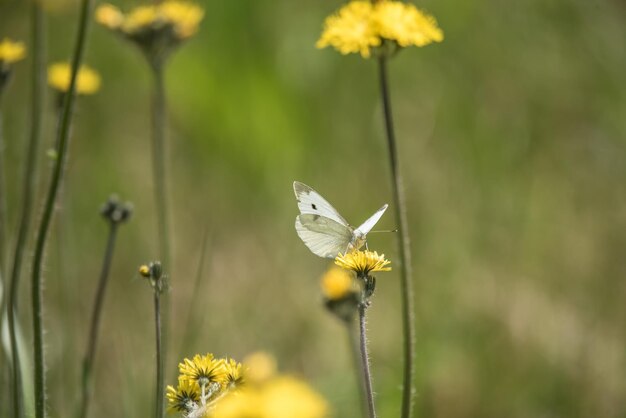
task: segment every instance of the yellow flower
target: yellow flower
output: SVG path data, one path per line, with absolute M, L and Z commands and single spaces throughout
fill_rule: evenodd
M 172 25 L 174 30 L 180 39 L 186 39 L 193 35 L 197 32 L 199 24 L 202 20 L 204 16 L 204 12 L 202 8 L 194 4 L 182 1 L 176 1 L 172 0 L 161 3 L 159 12 L 164 20 Z
M 339 254 L 335 260 L 335 264 L 346 269 L 355 271 L 359 277 L 367 276 L 371 272 L 386 271 L 390 271 L 392 267 L 387 267 L 390 263 L 390 261 L 385 259 L 384 254 L 380 255 L 376 252 L 367 251 L 355 251 L 345 254 Z
M 0 66 L 6 64 L 11 64 L 21 60 L 25 57 L 26 53 L 25 47 L 22 42 L 15 42 L 8 38 L 4 38 L 0 43 Z
M 152 26 L 161 26 L 161 22 L 158 18 L 159 16 L 156 5 L 146 5 L 142 6 L 139 6 L 129 12 L 123 21 L 121 28 L 123 32 L 130 34 L 144 30 Z
M 339 300 L 350 294 L 353 289 L 353 276 L 344 269 L 337 267 L 332 267 L 322 276 L 321 283 L 322 292 L 327 300 Z
M 166 34 L 173 33 L 175 40 L 185 40 L 196 33 L 199 25 L 204 16 L 204 10 L 196 4 L 190 2 L 177 0 L 167 0 L 160 3 L 139 6 L 131 10 L 125 15 L 117 8 L 109 4 L 103 4 L 97 8 L 95 17 L 97 22 L 109 29 L 119 31 L 135 40 L 144 42 L 147 40 L 141 36 L 151 33 L 158 33 L 162 31 Z M 141 40 L 136 37 L 142 37 Z
M 288 377 L 280 377 L 270 381 L 262 391 L 262 403 L 261 408 L 263 412 L 263 416 L 269 418 L 321 418 L 327 416 L 328 412 L 328 406 L 325 400 L 305 383 L 294 378 Z
M 223 384 L 226 380 L 226 374 L 225 361 L 222 359 L 215 359 L 213 355 L 209 353 L 203 356 L 199 355 L 195 355 L 192 360 L 185 358 L 182 363 L 179 363 L 179 367 L 180 377 L 184 379 L 198 383 L 200 386 L 215 383 Z
M 370 48 L 381 45 L 381 40 L 371 22 L 373 9 L 373 6 L 370 1 L 352 1 L 338 11 L 336 15 L 329 16 L 326 20 L 324 30 L 316 45 L 319 49 L 328 46 L 332 46 L 344 54 L 354 53 L 358 52 L 365 58 L 370 57 Z
M 305 383 L 294 378 L 285 376 L 272 379 L 263 385 L 246 388 L 239 392 L 228 395 L 217 403 L 212 418 L 323 418 L 327 416 L 328 406 L 325 400 Z
M 413 5 L 397 1 L 388 1 L 384 0 L 379 2 L 375 5 L 375 11 L 373 15 L 373 23 L 377 31 L 382 38 L 396 41 L 400 46 L 404 47 L 413 45 L 420 47 L 428 44 L 432 42 L 441 42 L 443 39 L 443 33 L 437 25 L 436 21 L 433 17 L 422 12 Z
M 415 46 L 421 47 L 433 42 L 441 42 L 443 38 L 443 33 L 432 16 L 425 14 L 414 6 L 400 1 L 390 0 L 382 0 L 372 3 L 368 1 L 354 0 L 343 7 L 335 14 L 326 19 L 323 32 L 316 46 L 320 48 L 332 46 L 343 54 L 359 52 L 364 58 L 370 57 L 372 48 L 378 47 L 386 40 L 396 42 L 400 47 Z
M 85 65 L 80 67 L 78 72 L 76 84 L 76 93 L 87 95 L 96 93 L 100 89 L 101 80 L 99 74 L 91 68 Z M 48 84 L 57 91 L 65 92 L 69 89 L 71 74 L 71 66 L 67 63 L 56 63 L 49 66 L 48 71 Z
M 200 400 L 200 396 L 201 394 L 200 389 L 197 383 L 189 380 L 179 378 L 177 388 L 168 385 L 167 388 L 168 410 L 171 412 L 177 411 L 182 412 L 189 412 L 194 409 Z
M 124 21 L 124 17 L 120 10 L 116 7 L 110 4 L 104 4 L 100 5 L 96 10 L 95 17 L 96 22 L 109 29 L 114 30 L 120 28 Z
M 243 367 L 241 363 L 239 363 L 232 359 L 229 359 L 224 365 L 226 376 L 225 380 L 225 384 L 227 388 L 232 389 L 239 388 L 244 382 Z
M 275 375 L 277 367 L 275 358 L 266 352 L 258 351 L 247 356 L 243 361 L 243 363 L 246 367 L 246 380 L 256 384 L 267 380 Z

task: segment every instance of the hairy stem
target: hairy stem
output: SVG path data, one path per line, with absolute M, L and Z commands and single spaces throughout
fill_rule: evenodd
M 366 418 L 368 417 L 368 405 L 365 376 L 361 364 L 361 353 L 358 335 L 353 326 L 355 321 L 345 321 L 346 331 L 348 335 L 351 354 L 353 360 L 357 381 L 359 388 L 359 393 L 361 404 L 361 415 Z
M 57 134 L 57 157 L 54 164 L 51 180 L 45 201 L 43 213 L 37 234 L 33 261 L 32 276 L 32 295 L 34 354 L 35 414 L 36 418 L 42 418 L 46 417 L 45 396 L 45 365 L 43 335 L 43 302 L 42 279 L 43 262 L 46 243 L 54 211 L 57 194 L 63 179 L 64 168 L 69 140 L 69 135 L 76 89 L 77 74 L 84 54 L 87 31 L 90 21 L 89 17 L 91 13 L 92 0 L 82 0 L 79 21 L 78 32 L 72 60 L 72 68 L 69 88 L 64 98 L 60 124 Z
M 160 300 L 161 293 L 160 289 L 156 288 L 154 290 L 155 325 L 156 347 L 156 418 L 163 418 L 164 394 L 164 377 L 163 370 L 164 368 L 162 342 L 161 304 L 161 298 Z
M 159 236 L 159 255 L 161 263 L 168 271 L 172 271 L 170 249 L 169 220 L 166 167 L 167 154 L 166 149 L 166 103 L 164 77 L 164 66 L 162 61 L 158 60 L 152 63 L 154 78 L 154 91 L 152 101 L 152 141 L 153 163 L 153 179 L 155 191 L 155 202 L 157 214 L 157 228 Z M 164 340 L 168 342 L 169 328 L 169 314 L 170 310 L 169 297 L 163 301 L 160 313 L 163 317 L 161 330 Z M 167 353 L 167 346 L 160 347 L 160 354 L 162 358 L 162 363 L 166 365 Z
M 366 396 L 368 417 L 371 418 L 376 418 L 372 385 L 368 350 L 367 349 L 366 324 L 366 305 L 362 302 L 359 306 L 359 325 L 360 347 L 360 352 L 362 373 L 365 389 Z
M 383 107 L 384 120 L 389 154 L 395 215 L 398 223 L 398 244 L 400 257 L 401 281 L 401 301 L 403 336 L 404 366 L 402 408 L 401 418 L 410 418 L 412 413 L 414 390 L 413 386 L 415 337 L 414 325 L 412 275 L 410 241 L 404 192 L 398 159 L 398 153 L 393 125 L 391 103 L 388 82 L 386 57 L 382 56 L 379 59 L 379 78 Z
M 24 415 L 22 375 L 18 344 L 16 321 L 19 286 L 24 252 L 28 238 L 33 209 L 34 195 L 37 182 L 37 158 L 41 137 L 45 88 L 45 63 L 46 59 L 45 46 L 45 26 L 44 14 L 40 2 L 34 1 L 32 5 L 31 13 L 32 49 L 32 86 L 30 136 L 27 147 L 22 190 L 22 203 L 19 224 L 8 293 L 7 308 L 7 315 L 12 358 L 12 394 L 13 414 L 14 418 L 20 418 Z
M 117 233 L 118 223 L 114 222 L 110 222 L 109 233 L 100 276 L 94 302 L 92 314 L 87 348 L 83 362 L 82 387 L 82 395 L 80 413 L 79 417 L 83 418 L 87 417 L 89 405 L 91 398 L 93 387 L 92 377 L 93 367 L 95 357 L 102 310 L 109 274 Z

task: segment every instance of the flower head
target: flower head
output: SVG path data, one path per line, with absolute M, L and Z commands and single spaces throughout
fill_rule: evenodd
M 225 361 L 222 359 L 215 359 L 213 355 L 209 353 L 203 356 L 199 355 L 195 355 L 192 360 L 185 358 L 182 363 L 179 363 L 179 370 L 181 378 L 194 382 L 201 386 L 215 383 L 222 385 L 226 379 L 226 374 Z
M 191 2 L 180 0 L 166 0 L 159 3 L 139 6 L 124 14 L 117 8 L 109 4 L 103 4 L 96 9 L 95 18 L 97 22 L 106 28 L 116 32 L 140 46 L 153 62 L 158 62 L 167 56 L 178 44 L 194 35 L 197 31 L 200 23 L 204 16 L 204 10 L 199 6 Z
M 179 378 L 177 388 L 167 385 L 167 392 L 166 396 L 168 400 L 168 409 L 170 412 L 177 411 L 187 413 L 195 409 L 195 407 L 200 400 L 201 393 L 200 388 L 197 383 L 186 379 Z
M 354 289 L 354 285 L 353 276 L 344 269 L 337 267 L 332 267 L 322 276 L 321 283 L 322 292 L 327 300 L 339 300 L 344 298 L 350 294 Z
M 12 64 L 23 59 L 26 54 L 26 50 L 24 44 L 21 42 L 12 41 L 12 40 L 8 38 L 4 38 L 0 43 L 0 67 L 7 65 Z
M 356 272 L 358 277 L 363 277 L 368 276 L 370 272 L 390 271 L 392 267 L 387 267 L 391 262 L 385 258 L 384 254 L 379 255 L 377 252 L 372 252 L 368 250 L 364 251 L 359 250 L 338 255 L 334 263 L 343 268 Z
M 226 388 L 233 389 L 241 387 L 244 383 L 244 373 L 243 364 L 239 363 L 233 359 L 230 359 L 224 363 L 225 373 L 226 374 L 225 381 Z
M 88 95 L 96 93 L 100 89 L 101 80 L 100 75 L 93 69 L 83 64 L 78 71 L 76 85 L 76 92 L 79 94 Z M 54 89 L 60 92 L 64 93 L 68 91 L 70 85 L 71 71 L 71 66 L 67 63 L 56 63 L 49 66 L 48 71 L 48 84 Z
M 433 42 L 439 42 L 443 40 L 443 33 L 432 16 L 428 15 L 410 4 L 394 0 L 380 0 L 374 3 L 369 1 L 353 0 L 343 7 L 335 14 L 326 19 L 323 32 L 316 46 L 320 48 L 332 46 L 343 54 L 354 53 L 360 53 L 362 57 L 367 58 L 371 56 L 372 49 L 382 45 L 386 41 L 391 41 L 401 47 L 414 46 L 421 47 Z

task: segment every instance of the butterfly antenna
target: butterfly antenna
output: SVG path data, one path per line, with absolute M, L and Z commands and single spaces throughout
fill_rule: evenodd
M 369 233 L 393 233 L 398 232 L 398 229 L 393 229 L 395 230 L 377 230 L 369 231 Z

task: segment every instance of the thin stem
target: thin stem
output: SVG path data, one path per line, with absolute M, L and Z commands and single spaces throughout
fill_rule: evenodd
M 361 356 L 360 345 L 358 335 L 353 326 L 354 321 L 345 321 L 346 331 L 348 335 L 351 354 L 353 361 L 357 379 L 357 383 L 359 387 L 359 392 L 361 407 L 361 412 L 363 417 L 368 417 L 368 403 L 367 399 L 365 375 L 361 366 Z
M 33 209 L 34 195 L 37 183 L 37 158 L 41 137 L 43 113 L 43 105 L 45 97 L 45 63 L 46 59 L 45 46 L 45 26 L 44 14 L 40 2 L 34 1 L 31 8 L 32 28 L 32 83 L 30 136 L 27 147 L 24 169 L 24 181 L 22 187 L 22 204 L 14 256 L 11 272 L 7 306 L 8 324 L 13 366 L 12 371 L 12 398 L 14 417 L 21 418 L 24 414 L 22 376 L 17 337 L 16 322 L 17 306 L 19 287 L 24 251 L 28 237 Z
M 163 418 L 164 394 L 164 377 L 163 370 L 164 368 L 162 342 L 161 304 L 160 298 L 161 292 L 158 287 L 154 289 L 154 298 L 156 337 L 156 418 Z
M 46 417 L 45 398 L 45 363 L 43 343 L 43 321 L 42 302 L 43 298 L 42 279 L 43 261 L 46 243 L 55 206 L 58 191 L 62 182 L 69 139 L 69 135 L 76 89 L 77 74 L 84 54 L 87 30 L 89 26 L 92 0 L 82 0 L 77 38 L 72 63 L 72 69 L 69 88 L 64 99 L 62 116 L 57 141 L 58 145 L 57 156 L 53 169 L 52 176 L 44 206 L 44 210 L 37 234 L 32 271 L 32 298 L 34 349 L 34 363 L 35 406 L 36 418 L 42 418 Z
M 7 244 L 6 240 L 7 234 L 6 230 L 7 228 L 7 193 L 5 181 L 5 157 L 4 159 L 5 151 L 5 147 L 3 131 L 3 116 L 1 108 L 2 103 L 0 102 L 0 276 L 3 281 L 6 273 L 6 250 Z M 0 93 L 0 101 L 2 100 L 2 97 Z M 0 304 L 1 307 L 4 304 Z
M 398 154 L 393 125 L 391 105 L 388 83 L 387 68 L 387 60 L 383 55 L 379 59 L 379 77 L 383 108 L 386 134 L 389 152 L 395 214 L 398 224 L 398 244 L 400 257 L 401 283 L 401 302 L 403 332 L 404 370 L 402 405 L 401 418 L 408 418 L 412 416 L 414 389 L 413 385 L 414 367 L 415 335 L 414 324 L 415 320 L 413 312 L 413 292 L 410 241 L 404 193 L 398 158 Z
M 88 343 L 83 363 L 82 388 L 82 397 L 79 417 L 84 418 L 87 416 L 93 388 L 92 375 L 94 362 L 101 319 L 102 309 L 107 286 L 110 268 L 115 245 L 118 225 L 118 222 L 110 222 L 109 233 L 100 276 L 94 302 Z
M 366 325 L 366 306 L 364 302 L 359 305 L 359 324 L 360 346 L 361 362 L 362 372 L 365 388 L 367 403 L 368 418 L 376 418 L 376 414 L 375 410 L 370 368 L 368 351 L 367 348 Z
M 159 257 L 161 258 L 162 264 L 170 269 L 169 227 L 166 173 L 166 152 L 165 135 L 166 123 L 164 73 L 162 64 L 154 64 L 152 68 L 154 73 L 154 93 L 152 103 L 152 137 L 153 159 L 153 177 L 155 192 L 155 201 L 157 213 L 157 228 L 159 236 Z
M 154 91 L 152 103 L 152 134 L 153 168 L 153 179 L 155 191 L 155 200 L 157 216 L 157 228 L 159 236 L 159 255 L 162 265 L 172 272 L 170 248 L 167 186 L 166 165 L 166 145 L 165 141 L 166 121 L 166 104 L 164 78 L 164 67 L 162 61 L 154 61 L 152 65 L 154 76 Z M 162 312 L 163 322 L 162 331 L 165 341 L 168 341 L 169 329 L 169 313 L 170 309 L 169 298 L 163 300 Z M 167 346 L 163 346 L 161 352 L 163 364 L 165 364 L 167 356 Z

